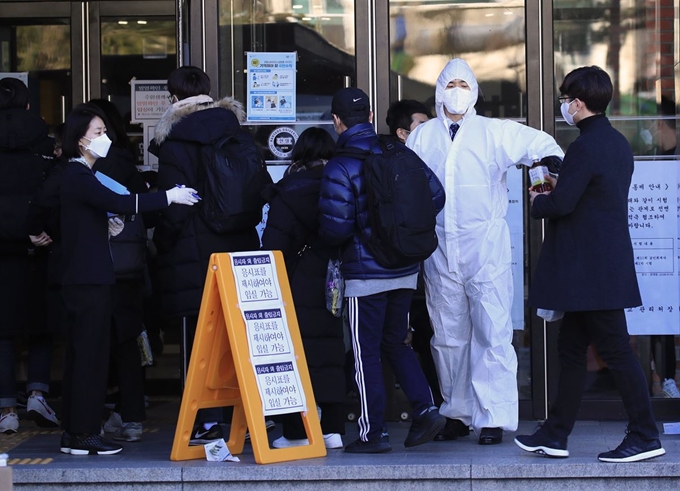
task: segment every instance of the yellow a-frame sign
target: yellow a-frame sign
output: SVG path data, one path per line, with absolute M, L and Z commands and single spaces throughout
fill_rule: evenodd
M 207 408 L 233 406 L 233 412 L 228 447 L 232 454 L 240 454 L 244 447 L 246 431 L 250 430 L 250 437 L 256 462 L 262 464 L 326 456 L 326 451 L 321 429 L 283 257 L 280 251 L 255 251 L 248 253 L 227 253 L 213 254 L 210 260 L 187 377 L 181 404 L 178 422 L 170 458 L 174 461 L 205 458 L 204 446 L 189 446 L 197 410 Z M 271 271 L 275 272 L 276 278 L 271 278 L 278 283 L 281 303 L 287 322 L 290 343 L 294 354 L 295 371 L 303 393 L 297 403 L 304 402 L 300 409 L 309 445 L 281 449 L 270 448 L 265 425 L 265 408 L 270 411 L 281 400 L 268 398 L 264 404 L 258 384 L 259 369 L 257 374 L 252 359 L 251 342 L 243 309 L 244 291 L 236 282 L 234 265 L 247 259 L 262 259 L 264 254 L 274 259 Z M 251 332 L 251 338 L 258 337 Z

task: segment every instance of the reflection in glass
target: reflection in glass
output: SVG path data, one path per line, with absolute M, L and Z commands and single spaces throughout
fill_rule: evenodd
M 614 93 L 607 115 L 613 116 L 613 123 L 629 140 L 636 156 L 660 155 L 669 150 L 666 146 L 650 140 L 646 131 L 654 121 L 660 118 L 673 126 L 678 117 L 677 102 L 680 88 L 677 69 L 680 62 L 677 1 L 671 0 L 658 0 L 651 2 L 636 0 L 607 0 L 599 2 L 574 2 L 570 0 L 554 0 L 555 79 L 558 87 L 566 74 L 579 66 L 596 65 L 606 70 L 612 78 Z M 576 129 L 567 129 L 564 124 L 558 124 L 556 137 L 564 148 L 579 134 Z
M 219 8 L 220 96 L 231 95 L 241 101 L 245 101 L 246 93 L 245 53 L 250 52 L 297 52 L 297 120 L 316 121 L 330 118 L 328 113 L 332 96 L 338 90 L 345 86 L 347 77 L 355 79 L 354 0 L 273 0 L 264 2 L 255 0 L 219 0 Z
M 71 74 L 70 27 L 68 19 L 50 19 L 43 22 L 39 19 L 9 19 L 0 21 L 0 72 L 28 72 L 28 83 L 31 94 L 31 110 L 37 113 L 50 125 L 55 126 L 63 121 L 65 108 L 69 105 L 71 89 Z
M 613 99 L 607 112 L 614 127 L 626 136 L 638 160 L 655 159 L 678 160 L 678 101 L 680 86 L 678 75 L 680 36 L 678 18 L 677 0 L 608 0 L 597 2 L 575 2 L 571 0 L 553 0 L 555 63 L 555 80 L 558 88 L 567 73 L 580 66 L 597 65 L 606 70 L 612 78 L 614 88 Z M 647 376 L 652 395 L 658 397 L 676 397 L 677 363 L 680 353 L 677 336 L 654 336 L 632 336 L 631 343 Z M 588 367 L 589 377 L 585 398 L 619 397 L 608 369 L 591 346 L 588 352 Z M 564 149 L 580 134 L 578 128 L 568 126 L 558 117 L 556 127 L 556 138 Z M 674 169 L 660 179 L 676 187 L 677 176 Z M 634 332 L 636 326 L 628 326 Z M 654 332 L 652 327 L 645 332 Z M 644 161 L 635 165 L 645 165 Z
M 416 3 L 405 0 L 390 0 L 391 92 L 391 99 L 417 99 L 433 108 L 435 80 L 447 61 L 455 57 L 463 58 L 472 68 L 479 82 L 485 103 L 477 110 L 482 114 L 495 117 L 524 118 L 526 114 L 526 84 L 524 0 L 452 2 L 443 2 L 436 0 L 425 0 Z
M 129 123 L 131 98 L 129 81 L 134 77 L 139 80 L 166 80 L 169 73 L 177 67 L 175 17 L 104 17 L 101 22 L 101 96 L 108 99 L 116 105 L 123 116 L 125 121 Z M 127 127 L 128 132 L 140 131 L 137 126 Z

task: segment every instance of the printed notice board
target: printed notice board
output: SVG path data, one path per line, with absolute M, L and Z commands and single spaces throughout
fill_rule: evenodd
M 679 224 L 678 185 L 676 181 L 678 161 L 636 161 L 628 198 L 628 222 L 634 254 L 635 267 L 643 305 L 625 311 L 630 334 L 638 335 L 665 334 L 680 335 L 680 273 L 677 268 L 679 251 L 677 246 L 680 228 Z
M 246 326 L 250 358 L 256 378 L 265 416 L 304 411 L 305 403 L 305 395 L 301 384 L 285 311 L 281 297 L 281 292 L 272 251 L 231 253 L 232 269 L 237 289 L 239 304 Z
M 297 52 L 247 52 L 247 121 L 252 122 L 262 121 L 271 122 L 291 122 L 296 120 L 296 68 Z

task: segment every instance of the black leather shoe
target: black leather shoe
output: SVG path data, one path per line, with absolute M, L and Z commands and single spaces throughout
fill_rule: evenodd
M 469 426 L 464 424 L 463 422 L 457 419 L 451 419 L 447 418 L 445 427 L 438 433 L 434 439 L 434 441 L 448 441 L 455 440 L 460 437 L 464 437 L 469 436 L 470 432 Z
M 502 428 L 482 428 L 479 438 L 478 443 L 481 445 L 488 445 L 499 444 L 502 442 L 503 432 Z

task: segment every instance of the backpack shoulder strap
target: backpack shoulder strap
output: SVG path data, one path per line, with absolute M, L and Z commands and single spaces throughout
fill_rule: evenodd
M 373 152 L 361 149 L 354 147 L 344 147 L 335 151 L 334 157 L 340 156 L 344 156 L 358 159 L 363 161 Z

